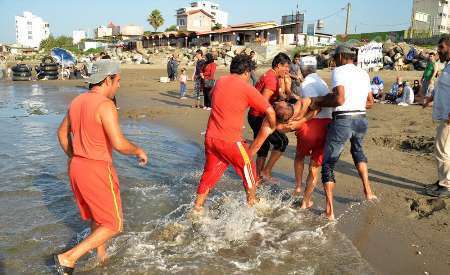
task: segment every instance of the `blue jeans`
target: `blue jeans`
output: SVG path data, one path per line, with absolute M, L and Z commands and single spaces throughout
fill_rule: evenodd
M 185 86 L 187 86 L 186 83 L 184 83 L 180 82 L 180 97 L 184 97 L 185 96 L 187 87 Z
M 322 183 L 332 182 L 336 182 L 334 172 L 335 166 L 344 148 L 346 142 L 350 139 L 351 147 L 351 152 L 353 160 L 356 165 L 362 162 L 367 162 L 367 159 L 363 151 L 363 141 L 368 129 L 368 123 L 367 118 L 357 118 L 353 119 L 349 118 L 343 119 L 336 119 L 329 123 L 324 154 L 324 160 L 322 168 Z

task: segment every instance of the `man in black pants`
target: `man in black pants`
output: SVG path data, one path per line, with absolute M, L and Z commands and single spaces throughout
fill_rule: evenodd
M 272 68 L 262 75 L 255 87 L 256 87 L 272 106 L 277 101 L 280 95 L 280 88 L 279 81 L 289 74 L 289 66 L 291 62 L 290 57 L 283 53 L 279 53 L 273 60 L 272 64 Z M 262 178 L 271 179 L 272 175 L 272 169 L 283 153 L 286 149 L 289 141 L 286 135 L 278 131 L 276 131 L 268 137 L 257 154 L 256 167 L 258 176 Z M 248 121 L 254 133 L 254 137 L 256 138 L 263 122 L 265 115 L 258 112 L 250 108 L 248 115 Z M 266 164 L 266 161 L 270 148 L 271 143 L 273 147 L 271 155 Z

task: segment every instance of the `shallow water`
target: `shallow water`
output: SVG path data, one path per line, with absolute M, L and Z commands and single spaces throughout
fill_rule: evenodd
M 139 167 L 134 158 L 115 155 L 115 161 L 121 183 L 125 220 L 124 233 L 112 241 L 109 247 L 110 261 L 106 267 L 96 266 L 93 253 L 79 262 L 77 271 L 81 274 L 323 274 L 369 274 L 374 272 L 347 238 L 315 211 L 303 211 L 292 207 L 293 199 L 289 196 L 291 176 L 279 186 L 266 187 L 259 190 L 261 201 L 255 208 L 249 208 L 244 204 L 245 199 L 239 179 L 231 172 L 227 172 L 209 198 L 205 213 L 199 216 L 191 215 L 192 202 L 202 170 L 203 158 L 202 150 L 185 139 L 175 131 L 157 125 L 134 121 L 122 121 L 122 127 L 129 138 L 141 145 L 149 152 L 150 165 L 144 168 Z M 65 158 L 57 143 L 56 130 L 66 108 L 67 98 L 84 90 L 48 86 L 0 84 L 0 128 L 2 132 L 0 142 L 0 273 L 13 274 L 47 274 L 52 272 L 51 254 L 79 242 L 89 231 L 80 219 L 68 184 Z M 353 207 L 358 207 L 360 203 L 352 203 L 345 201 L 339 205 L 341 212 L 351 213 Z

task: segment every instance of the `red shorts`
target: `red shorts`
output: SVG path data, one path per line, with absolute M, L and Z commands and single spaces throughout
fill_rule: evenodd
M 249 151 L 245 142 L 229 142 L 218 139 L 206 137 L 205 142 L 205 152 L 206 160 L 203 174 L 200 181 L 197 192 L 199 194 L 203 194 L 212 189 L 213 189 L 217 182 L 221 177 L 229 165 L 232 165 L 237 174 L 243 179 L 245 188 L 248 189 L 257 185 L 256 176 L 256 171 L 255 166 L 249 156 Z
M 322 166 L 323 160 L 324 148 L 326 140 L 328 123 L 329 124 L 332 120 L 327 118 L 323 119 L 319 119 L 315 118 L 317 119 L 312 119 L 303 124 L 296 132 L 297 140 L 297 153 L 302 157 L 307 156 L 311 156 L 311 160 L 317 164 Z
M 123 217 L 118 177 L 114 168 L 109 162 L 92 160 L 74 156 L 70 164 L 69 173 L 70 181 L 72 190 L 83 220 L 92 220 L 97 224 L 108 228 L 114 231 L 122 231 L 123 223 Z

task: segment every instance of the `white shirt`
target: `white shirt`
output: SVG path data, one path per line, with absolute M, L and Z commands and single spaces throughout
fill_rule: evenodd
M 384 89 L 384 85 L 381 83 L 379 84 L 372 84 L 371 87 L 372 93 L 375 95 L 379 94 L 380 90 L 382 91 Z
M 371 92 L 370 78 L 367 72 L 353 64 L 348 64 L 335 68 L 332 74 L 332 82 L 333 88 L 339 86 L 343 86 L 345 91 L 345 101 L 343 105 L 338 107 L 334 108 L 334 111 L 366 111 L 366 106 L 368 94 Z
M 434 92 L 433 115 L 433 120 L 437 121 L 442 120 L 448 120 L 448 116 L 450 112 L 450 64 L 445 66 L 445 67 L 437 81 L 437 84 L 435 85 Z
M 318 97 L 327 95 L 330 91 L 327 85 L 320 77 L 317 73 L 312 73 L 307 76 L 304 80 L 301 85 L 301 94 L 303 98 L 308 97 Z M 332 118 L 332 108 L 322 108 L 316 118 Z
M 407 104 L 409 105 L 414 103 L 414 94 L 413 89 L 409 86 L 405 86 L 403 90 L 403 92 L 402 97 L 397 100 L 398 103 L 402 103 Z

